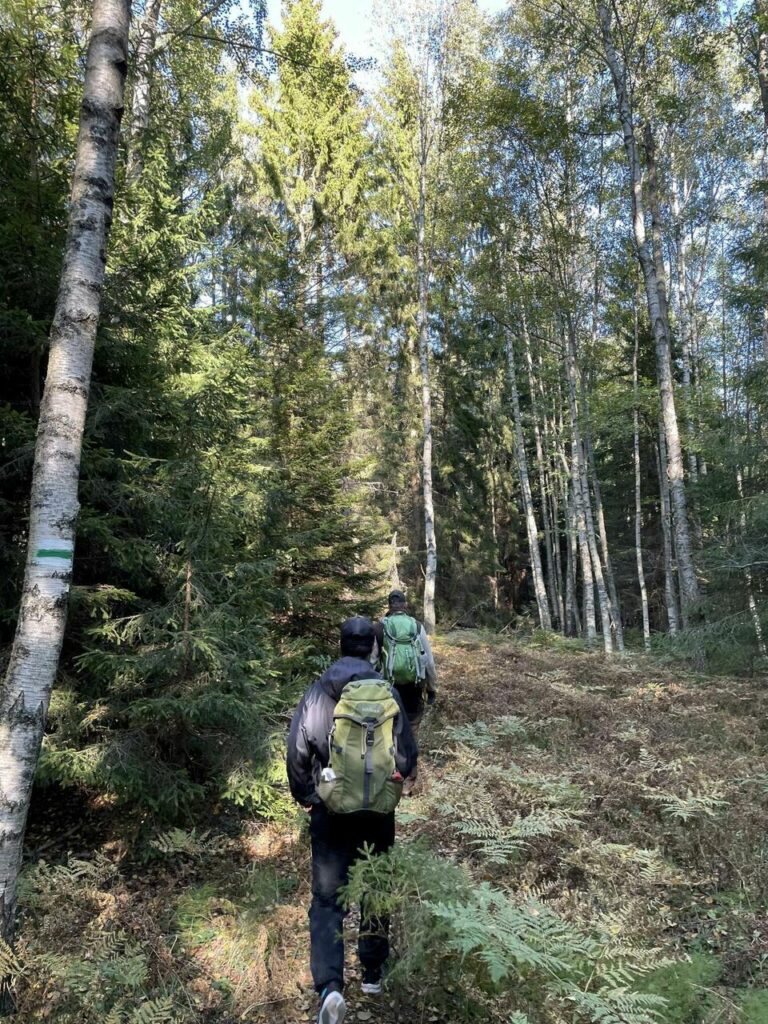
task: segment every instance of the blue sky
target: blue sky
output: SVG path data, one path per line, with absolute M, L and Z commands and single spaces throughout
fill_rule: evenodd
M 326 15 L 333 20 L 348 51 L 354 56 L 363 57 L 374 56 L 374 50 L 370 36 L 370 27 L 374 0 L 323 0 L 323 8 Z M 508 0 L 479 0 L 478 5 L 480 9 L 494 14 L 507 6 Z M 268 16 L 270 22 L 279 21 L 280 15 L 281 0 L 268 0 Z

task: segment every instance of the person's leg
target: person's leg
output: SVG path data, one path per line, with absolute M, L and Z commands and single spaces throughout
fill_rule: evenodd
M 359 959 L 363 969 L 363 983 L 374 983 L 380 980 L 382 967 L 389 955 L 389 917 L 378 917 L 367 912 L 365 897 L 360 906 L 361 917 L 358 946 Z M 384 853 L 393 847 L 395 835 L 395 819 L 393 813 L 388 815 L 371 815 L 360 838 L 359 847 L 365 842 L 372 846 L 376 853 Z
M 418 740 L 419 727 L 424 713 L 424 696 L 422 687 L 417 685 L 398 687 L 398 692 L 409 721 L 414 738 Z M 402 796 L 409 796 L 417 783 L 415 776 L 410 776 L 404 782 Z
M 329 986 L 343 988 L 344 949 L 343 936 L 343 923 L 345 912 L 338 899 L 338 888 L 347 881 L 351 858 L 349 845 L 334 819 L 322 805 L 314 805 L 311 814 L 310 828 L 312 861 L 312 900 L 309 912 L 311 953 L 310 966 L 315 989 L 319 993 Z

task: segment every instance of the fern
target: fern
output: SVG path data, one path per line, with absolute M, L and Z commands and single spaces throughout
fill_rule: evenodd
M 684 877 L 677 867 L 667 861 L 658 849 L 645 849 L 626 844 L 612 843 L 605 843 L 598 840 L 593 840 L 583 844 L 568 856 L 569 863 L 577 864 L 592 874 L 614 880 L 621 871 L 631 872 L 643 886 L 666 885 L 678 885 L 684 883 Z
M 666 1002 L 662 997 L 650 994 L 636 992 L 629 989 L 604 987 L 596 992 L 581 991 L 574 986 L 565 986 L 560 995 L 566 1002 L 571 1003 L 580 1015 L 587 1018 L 593 1024 L 650 1024 L 663 1019 L 663 1012 Z
M 14 979 L 20 976 L 23 972 L 23 967 L 17 955 L 10 945 L 0 938 L 0 978 Z
M 660 805 L 662 814 L 667 817 L 676 819 L 683 822 L 688 822 L 703 817 L 715 817 L 718 812 L 728 806 L 728 802 L 724 800 L 715 792 L 711 794 L 703 793 L 694 793 L 689 789 L 684 798 L 670 792 L 659 792 L 645 787 L 644 796 L 649 800 Z
M 198 834 L 196 828 L 188 831 L 178 828 L 171 828 L 156 835 L 150 842 L 149 846 L 166 856 L 175 856 L 181 854 L 193 856 L 199 856 L 207 852 L 208 831 Z
M 526 816 L 518 816 L 509 824 L 504 824 L 495 811 L 491 810 L 481 818 L 466 819 L 457 823 L 455 828 L 461 834 L 473 837 L 475 846 L 482 855 L 493 863 L 504 864 L 531 839 L 543 836 L 550 837 L 558 833 L 579 825 L 578 819 L 572 812 L 556 807 L 535 809 Z
M 173 1002 L 170 997 L 162 997 L 144 1003 L 133 1011 L 128 1018 L 128 1024 L 171 1024 L 177 1019 L 174 1012 Z
M 450 937 L 447 944 L 465 958 L 469 957 L 481 963 L 495 986 L 531 981 L 539 999 L 555 999 L 562 1005 L 569 1005 L 593 1024 L 654 1024 L 665 1003 L 662 997 L 636 991 L 632 986 L 639 977 L 658 966 L 662 962 L 655 951 L 611 944 L 606 938 L 582 932 L 535 899 L 517 903 L 507 895 L 485 884 L 473 890 L 471 901 L 465 904 L 447 903 L 432 905 L 433 914 L 448 926 Z
M 526 740 L 528 736 L 525 721 L 518 716 L 506 715 L 495 719 L 490 725 L 482 721 L 471 722 L 463 725 L 447 727 L 444 731 L 448 739 L 475 750 L 487 749 L 502 740 L 509 739 Z
M 478 721 L 463 725 L 445 728 L 445 733 L 448 738 L 476 750 L 484 749 L 493 745 L 494 738 L 486 722 Z

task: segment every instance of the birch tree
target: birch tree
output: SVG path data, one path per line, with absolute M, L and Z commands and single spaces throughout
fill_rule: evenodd
M 3 939 L 12 938 L 16 903 L 16 890 L 27 813 L 48 707 L 64 635 L 78 512 L 78 478 L 93 353 L 104 281 L 107 244 L 112 217 L 116 157 L 127 67 L 130 0 L 94 0 L 63 266 L 51 335 L 48 369 L 40 411 L 32 485 L 26 568 L 16 633 L 0 697 L 0 927 Z
M 508 334 L 505 342 L 515 442 L 515 452 L 521 489 L 531 563 L 534 589 L 540 625 L 543 630 L 551 630 L 552 623 L 539 546 L 539 529 L 536 519 L 530 482 L 520 409 L 514 348 L 512 335 Z
M 400 139 L 398 158 L 393 163 L 393 171 L 400 180 L 412 220 L 415 285 L 414 330 L 416 341 L 422 426 L 421 475 L 425 551 L 423 617 L 426 631 L 431 634 L 435 627 L 435 598 L 438 558 L 433 479 L 433 401 L 430 323 L 431 287 L 436 226 L 439 215 L 449 137 L 447 122 L 451 90 L 461 74 L 468 37 L 462 34 L 471 26 L 470 4 L 448 0 L 420 0 L 416 3 L 388 5 L 384 21 L 389 47 L 404 76 L 410 79 L 409 88 L 414 124 L 406 129 L 410 139 Z
M 667 457 L 666 461 L 679 580 L 683 623 L 687 622 L 690 610 L 699 600 L 699 588 L 693 558 L 684 475 L 683 458 L 674 393 L 671 350 L 671 339 L 666 288 L 662 262 L 647 234 L 645 204 L 643 192 L 644 178 L 635 118 L 631 77 L 625 60 L 618 51 L 614 36 L 614 17 L 607 4 L 598 1 L 597 8 L 604 54 L 613 83 L 629 173 L 632 220 L 635 249 L 644 279 L 648 309 L 656 345 L 656 362 Z M 649 175 L 649 205 L 654 208 L 657 198 L 655 176 Z M 647 125 L 646 142 L 653 142 L 652 129 Z
M 135 73 L 127 145 L 128 152 L 126 178 L 130 181 L 137 179 L 141 174 L 143 166 L 143 138 L 150 123 L 150 103 L 155 47 L 157 39 L 161 7 L 161 0 L 148 0 L 145 13 L 140 26 L 134 61 Z

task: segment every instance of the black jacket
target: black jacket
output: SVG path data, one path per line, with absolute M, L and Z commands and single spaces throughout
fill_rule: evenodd
M 294 714 L 289 733 L 287 755 L 287 774 L 292 795 L 303 807 L 320 801 L 316 791 L 316 783 L 322 768 L 327 766 L 329 759 L 328 737 L 333 726 L 334 709 L 344 687 L 349 681 L 383 678 L 366 660 L 357 657 L 345 656 L 333 663 L 305 693 Z M 418 752 L 416 743 L 399 695 L 393 691 L 401 710 L 394 723 L 397 766 L 404 778 L 415 772 Z

